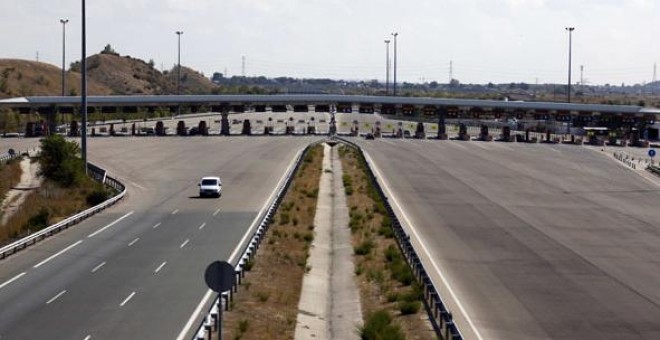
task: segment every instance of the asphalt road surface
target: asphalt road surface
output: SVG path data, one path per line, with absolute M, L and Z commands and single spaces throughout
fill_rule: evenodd
M 0 339 L 174 339 L 180 334 L 208 289 L 203 280 L 204 269 L 213 261 L 229 259 L 299 151 L 318 137 L 279 137 L 275 138 L 243 137 L 198 137 L 138 138 L 125 137 L 89 139 L 90 160 L 106 169 L 125 183 L 130 191 L 124 201 L 76 226 L 0 262 Z M 220 175 L 223 181 L 223 196 L 219 199 L 198 199 L 197 181 L 204 175 Z
M 497 143 L 418 140 L 356 140 L 370 156 L 408 221 L 413 225 L 426 250 L 423 255 L 431 269 L 437 268 L 449 285 L 441 290 L 446 298 L 454 294 L 450 306 L 459 325 L 469 339 L 660 339 L 660 248 L 660 187 L 657 182 L 629 169 L 599 150 L 567 145 L 532 145 Z M 434 280 L 441 282 L 440 274 L 434 273 Z

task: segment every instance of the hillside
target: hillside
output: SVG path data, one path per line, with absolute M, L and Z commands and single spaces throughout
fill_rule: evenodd
M 28 96 L 46 96 L 61 95 L 61 68 L 50 64 L 32 61 L 12 59 L 0 59 L 0 98 L 4 98 Z M 80 88 L 81 78 L 79 73 L 71 72 L 67 72 L 67 95 L 80 95 Z M 111 89 L 103 84 L 90 79 L 88 82 L 88 91 L 90 95 L 107 95 L 112 93 Z
M 142 60 L 128 56 L 122 56 L 110 50 L 91 56 L 87 58 L 88 82 L 88 95 L 133 95 L 142 94 L 149 95 L 176 94 L 176 67 L 163 73 L 153 67 L 153 62 L 148 63 Z M 61 69 L 57 66 L 33 61 L 10 59 L 0 59 L 0 98 L 42 95 L 61 95 Z M 218 86 L 198 72 L 186 67 L 182 67 L 182 94 L 210 94 L 217 90 Z M 67 74 L 67 95 L 80 95 L 80 62 L 74 62 Z

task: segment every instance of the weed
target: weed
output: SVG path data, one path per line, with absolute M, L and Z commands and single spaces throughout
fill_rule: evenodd
M 267 302 L 270 296 L 270 294 L 271 293 L 267 292 L 259 291 L 261 292 L 256 292 L 254 295 L 260 303 L 261 302 Z
M 355 246 L 354 253 L 357 255 L 363 256 L 368 254 L 371 252 L 375 245 L 372 239 L 367 239 L 363 241 L 356 247 Z
M 392 323 L 393 319 L 389 312 L 385 310 L 381 310 L 369 315 L 369 316 L 364 324 L 359 330 L 359 335 L 362 340 L 376 340 L 380 339 L 395 340 L 403 340 L 405 337 L 400 326 Z
M 421 307 L 421 302 L 419 301 L 402 301 L 400 302 L 399 303 L 399 309 L 402 315 L 409 315 L 418 313 Z

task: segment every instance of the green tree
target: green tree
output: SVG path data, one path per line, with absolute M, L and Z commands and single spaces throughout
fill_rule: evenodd
M 70 187 L 81 182 L 84 177 L 84 163 L 78 156 L 80 150 L 77 143 L 66 141 L 61 135 L 53 135 L 41 140 L 41 153 L 39 159 L 41 170 L 41 175 L 65 187 Z

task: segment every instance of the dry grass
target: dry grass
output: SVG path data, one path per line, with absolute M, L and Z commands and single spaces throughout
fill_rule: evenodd
M 22 172 L 20 165 L 20 159 L 15 159 L 6 163 L 0 164 L 0 203 L 4 200 L 8 192 L 11 188 L 15 186 L 19 183 Z M 2 212 L 0 212 L 0 221 L 2 218 Z
M 436 339 L 422 305 L 418 313 L 402 315 L 401 308 L 403 301 L 415 294 L 416 289 L 415 284 L 402 284 L 401 276 L 405 277 L 407 266 L 394 266 L 387 259 L 388 253 L 390 259 L 401 255 L 395 240 L 392 236 L 391 227 L 388 222 L 389 218 L 381 201 L 367 176 L 365 165 L 355 150 L 342 146 L 340 152 L 344 173 L 344 181 L 347 193 L 347 203 L 349 207 L 351 218 L 350 226 L 352 231 L 356 270 L 362 305 L 362 312 L 365 317 L 379 310 L 388 310 L 394 317 L 394 322 L 400 326 L 406 339 Z
M 307 263 L 309 248 L 313 239 L 314 220 L 323 155 L 322 145 L 311 148 L 274 218 L 272 226 L 267 234 L 251 268 L 246 274 L 245 281 L 235 296 L 231 310 L 224 315 L 224 339 L 293 339 L 298 311 L 298 306 L 304 273 L 309 270 Z
M 8 220 L 6 225 L 0 226 L 0 245 L 9 243 L 14 240 L 18 239 L 58 222 L 89 207 L 86 200 L 87 196 L 99 185 L 90 179 L 86 179 L 80 187 L 67 189 L 61 188 L 52 182 L 44 181 L 41 188 L 29 194 L 17 212 Z

